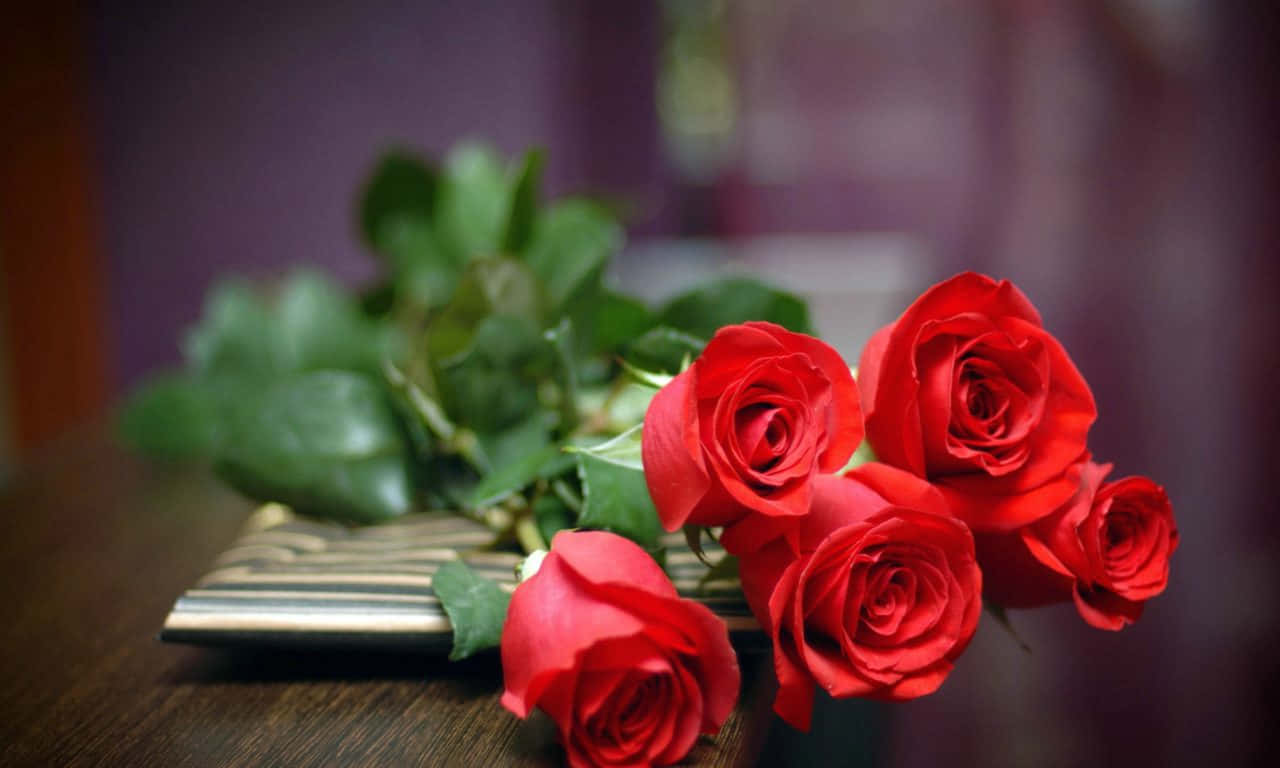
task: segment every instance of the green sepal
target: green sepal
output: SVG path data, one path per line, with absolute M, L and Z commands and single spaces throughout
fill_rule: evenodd
M 839 474 L 843 474 L 861 465 L 874 462 L 878 460 L 876 455 L 870 444 L 869 439 L 865 438 L 861 442 L 844 467 L 840 470 Z
M 672 375 L 643 370 L 633 365 L 625 360 L 621 360 L 620 363 L 625 373 L 633 380 L 643 385 L 656 389 L 661 389 L 671 382 L 675 377 Z
M 1033 651 L 1030 646 L 1019 634 L 1013 626 L 1004 606 L 986 599 L 983 605 L 985 610 L 1008 634 L 1011 639 L 1025 652 L 1029 654 Z
M 739 578 L 739 561 L 737 557 L 726 553 L 707 570 L 698 581 L 697 587 L 699 592 L 705 592 L 713 582 L 736 582 Z
M 693 552 L 700 562 L 710 567 L 712 564 L 707 558 L 702 545 L 702 539 L 703 535 L 706 530 L 705 526 L 686 524 L 681 529 L 686 541 L 687 546 Z

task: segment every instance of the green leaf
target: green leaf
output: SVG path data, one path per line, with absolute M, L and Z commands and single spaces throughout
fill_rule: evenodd
M 541 299 L 536 279 L 522 263 L 504 259 L 478 261 L 469 267 L 452 302 L 430 326 L 427 336 L 427 350 L 440 400 L 453 419 L 480 432 L 497 432 L 528 415 L 537 405 L 538 384 L 551 372 L 553 351 L 540 332 Z
M 538 476 L 541 469 L 560 455 L 559 449 L 554 446 L 547 446 L 541 449 L 525 455 L 513 462 L 508 463 L 484 477 L 471 493 L 468 506 L 477 508 L 494 504 L 521 490 L 532 482 Z
M 482 448 L 495 469 L 520 460 L 526 455 L 542 450 L 552 444 L 552 432 L 557 422 L 557 416 L 549 411 L 539 409 L 527 417 L 497 432 L 478 433 L 477 437 Z
M 400 341 L 392 327 L 372 322 L 364 316 L 341 288 L 320 273 L 310 270 L 301 270 L 291 275 L 286 282 L 276 305 L 276 315 L 281 341 L 282 367 L 289 370 L 343 369 L 377 374 L 383 361 L 399 354 Z
M 660 320 L 664 324 L 703 338 L 710 338 L 720 327 L 756 320 L 773 322 L 795 332 L 812 333 L 806 303 L 796 296 L 776 289 L 752 278 L 730 277 L 701 286 L 671 300 L 662 310 Z
M 606 433 L 615 435 L 632 427 L 642 421 L 657 390 L 653 385 L 615 380 L 610 386 L 582 388 L 579 398 L 579 406 L 591 423 L 591 431 L 601 430 Z M 581 444 L 587 439 L 584 435 L 574 443 Z
M 230 376 L 259 379 L 276 375 L 284 370 L 279 329 L 267 307 L 245 282 L 230 280 L 215 284 L 207 296 L 202 316 L 198 325 L 187 332 L 183 344 L 184 355 L 190 368 L 206 376 Z
M 628 383 L 613 398 L 609 407 L 610 425 L 614 430 L 627 428 L 642 421 L 656 393 L 652 387 L 644 385 Z
M 511 596 L 492 581 L 477 574 L 462 561 L 452 561 L 441 564 L 432 577 L 432 586 L 453 626 L 453 646 L 448 659 L 455 661 L 464 659 L 482 650 L 499 646 L 502 632 Z
M 656 511 L 648 493 L 640 454 L 641 424 L 601 445 L 576 450 L 579 466 L 579 477 L 583 491 L 583 507 L 578 523 L 584 527 L 609 530 L 629 538 L 647 548 L 654 548 L 662 531 Z
M 446 159 L 446 172 L 437 209 L 437 221 L 446 243 L 466 259 L 492 256 L 498 253 L 509 208 L 508 185 L 503 161 L 490 147 L 476 143 L 464 143 L 455 147 Z
M 466 262 L 465 255 L 446 246 L 431 220 L 421 217 L 399 216 L 387 223 L 384 249 L 388 256 L 394 275 L 396 293 L 422 307 L 433 308 L 446 304 L 454 294 Z
M 469 501 L 479 480 L 473 465 L 454 455 L 439 453 L 427 461 L 415 465 L 414 481 L 424 507 L 462 510 L 469 509 Z
M 365 240 L 380 254 L 389 255 L 389 239 L 392 235 L 392 227 L 407 218 L 429 221 L 434 207 L 437 187 L 436 174 L 421 156 L 405 149 L 393 149 L 382 156 L 362 190 L 359 208 L 360 230 Z
M 200 323 L 188 331 L 183 347 L 190 369 L 210 380 L 218 380 L 220 388 L 235 380 L 246 391 L 256 390 L 285 373 L 300 370 L 339 369 L 376 373 L 383 359 L 399 356 L 403 343 L 391 325 L 367 318 L 343 288 L 317 271 L 301 269 L 286 278 L 274 306 L 269 306 L 247 284 L 237 281 L 220 282 L 210 291 Z
M 631 469 L 643 471 L 642 454 L 642 424 L 638 424 L 611 439 L 590 445 L 570 445 L 566 450 L 579 455 L 586 455 Z
M 138 450 L 155 458 L 173 460 L 209 457 L 215 452 L 221 436 L 222 421 L 214 394 L 209 385 L 197 378 L 178 372 L 152 376 L 130 396 L 119 417 L 119 427 L 123 438 Z
M 614 352 L 652 328 L 657 321 L 656 317 L 646 304 L 638 299 L 617 292 L 605 291 L 595 306 L 595 316 L 591 327 L 594 333 L 593 346 L 596 351 Z
M 433 357 L 438 390 L 448 413 L 458 422 L 481 432 L 497 432 L 525 417 L 538 407 L 538 385 L 551 369 L 551 349 L 540 334 L 525 319 L 505 314 L 495 314 L 482 320 L 465 349 L 447 358 Z
M 463 275 L 455 295 L 439 317 L 431 324 L 428 335 L 428 353 L 433 360 L 445 360 L 465 351 L 483 321 L 496 312 L 521 318 L 537 328 L 541 327 L 543 301 L 537 279 L 526 266 L 519 262 L 507 259 L 489 259 L 472 263 Z
M 389 314 L 394 304 L 396 288 L 395 284 L 391 279 L 382 278 L 360 290 L 358 301 L 361 311 L 366 317 L 375 318 L 384 318 Z
M 551 542 L 558 531 L 574 527 L 574 513 L 558 496 L 551 494 L 545 494 L 537 498 L 533 504 L 532 512 L 539 531 L 545 542 Z
M 652 371 L 661 371 L 671 374 L 680 373 L 684 360 L 696 358 L 705 346 L 705 341 L 680 330 L 665 326 L 660 326 L 645 333 L 627 345 L 626 358 L 635 368 Z
M 552 443 L 551 430 L 556 421 L 555 414 L 538 410 L 534 415 L 499 433 L 477 435 L 492 466 L 468 498 L 468 506 L 477 507 L 489 505 L 523 489 L 539 477 L 551 477 L 567 470 L 573 463 L 566 459 L 559 446 Z
M 304 513 L 358 523 L 373 523 L 409 512 L 413 496 L 404 440 L 383 391 L 366 376 L 349 372 L 325 371 L 288 376 L 239 406 L 231 417 L 218 457 L 217 470 L 234 487 L 256 500 L 281 502 Z
M 624 240 L 623 231 L 614 218 L 599 205 L 585 200 L 566 200 L 553 205 L 536 220 L 532 240 L 523 258 L 543 284 L 551 307 L 556 314 L 564 313 L 570 301 L 598 286 L 601 275 L 610 257 L 621 249 Z M 580 327 L 589 327 L 588 322 L 579 322 Z
M 502 239 L 502 250 L 507 253 L 518 253 L 526 247 L 531 238 L 536 216 L 538 189 L 545 157 L 541 150 L 529 150 L 525 155 L 510 193 L 510 205 L 505 230 Z

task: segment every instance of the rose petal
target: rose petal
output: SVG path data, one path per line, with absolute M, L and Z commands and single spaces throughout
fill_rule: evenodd
M 1167 584 L 1170 557 L 1178 544 L 1178 536 L 1169 500 L 1163 489 L 1148 478 L 1134 476 L 1120 479 L 1100 488 L 1092 515 L 1108 520 L 1124 515 L 1137 530 L 1129 544 L 1131 551 L 1122 560 L 1113 554 L 1114 545 L 1103 550 L 1101 540 L 1106 534 L 1105 528 L 1099 539 L 1096 557 L 1098 575 L 1094 578 L 1128 600 L 1146 600 L 1162 592 Z
M 776 675 L 778 680 L 778 689 L 772 707 L 782 720 L 794 728 L 803 732 L 808 732 L 811 724 L 815 686 L 814 680 L 797 657 L 794 643 L 787 641 L 780 641 L 775 639 L 773 655 Z
M 677 761 L 688 753 L 696 741 L 701 725 L 697 713 L 705 711 L 705 705 L 701 695 L 702 689 L 686 667 L 680 666 L 677 671 L 676 690 L 678 694 L 667 708 L 663 732 L 654 741 L 655 746 L 666 744 L 664 748 L 653 753 L 653 763 L 660 765 L 667 765 Z M 720 728 L 718 724 L 714 730 L 708 732 L 714 732 Z
M 904 677 L 893 685 L 882 691 L 879 697 L 888 700 L 905 701 L 933 693 L 939 688 L 955 666 L 950 661 L 941 661 L 929 669 Z
M 582 578 L 596 584 L 620 584 L 650 592 L 658 597 L 677 598 L 677 591 L 665 573 L 655 560 L 638 545 L 623 537 L 603 531 L 561 531 L 553 538 L 551 550 Z
M 1073 490 L 1060 474 L 1085 452 L 1085 438 L 1097 412 L 1091 392 L 1058 341 L 1043 330 L 1038 313 L 1013 285 L 966 272 L 929 289 L 885 332 L 880 333 L 862 356 L 871 373 L 864 387 L 868 439 L 881 460 L 946 486 L 947 499 L 956 514 L 977 529 L 1006 532 L 1031 522 L 1067 501 Z
M 861 481 L 863 477 L 872 476 L 877 478 L 892 477 L 891 483 L 897 479 L 897 469 L 889 473 L 882 473 L 877 469 L 866 470 L 867 464 L 846 476 L 822 475 L 814 479 L 813 501 L 810 512 L 801 530 L 801 548 L 810 552 L 822 544 L 834 531 L 868 518 L 889 506 L 889 502 L 867 483 Z M 912 485 L 920 481 L 912 476 L 902 473 Z
M 505 688 L 501 704 L 523 719 L 536 704 L 557 673 L 577 668 L 579 655 L 602 639 L 638 635 L 645 629 L 644 624 L 633 614 L 619 607 L 592 598 L 580 576 L 554 550 L 546 556 L 537 573 L 518 587 L 511 599 L 501 641 Z
M 869 418 L 875 408 L 877 388 L 879 384 L 881 365 L 894 325 L 890 324 L 877 330 L 866 343 L 859 359 L 857 381 L 865 417 Z
M 790 551 L 799 551 L 798 539 L 807 517 L 803 515 L 782 516 L 758 514 L 749 514 L 726 526 L 720 538 L 720 543 L 726 551 L 739 557 L 745 557 L 776 541 L 782 540 Z M 804 485 L 799 492 L 811 494 L 811 489 Z
M 693 365 L 700 373 L 697 391 L 699 397 L 715 397 L 741 379 L 741 371 L 751 364 L 760 360 L 792 353 L 771 330 L 777 327 L 767 323 L 745 323 L 721 328 L 715 333 Z
M 830 405 L 825 433 L 828 443 L 819 459 L 819 467 L 822 472 L 834 473 L 846 465 L 864 437 L 862 407 L 858 389 L 848 365 L 835 349 L 815 337 L 790 332 L 775 326 L 774 334 L 789 348 L 800 350 L 812 359 L 816 368 L 824 372 L 830 383 Z
M 1078 489 L 1078 480 L 1069 473 L 1065 473 L 1039 487 L 1015 494 L 1000 494 L 993 492 L 989 477 L 981 475 L 953 475 L 936 478 L 935 484 L 946 500 L 953 513 L 975 530 L 991 532 L 1011 531 L 1040 519 L 1067 502 Z
M 830 385 L 828 423 L 824 426 L 828 444 L 820 458 L 822 472 L 833 472 L 845 465 L 863 439 L 862 412 L 858 389 L 847 364 L 833 348 L 815 337 L 789 331 L 777 325 L 765 322 L 750 322 L 720 329 L 709 343 L 696 363 L 704 371 L 698 393 L 718 394 L 738 379 L 734 372 L 748 361 L 797 353 L 808 356 L 814 369 L 821 372 Z
M 915 475 L 881 462 L 872 462 L 858 466 L 844 476 L 874 491 L 886 500 L 886 504 L 944 516 L 953 516 L 944 497 L 937 487 Z
M 1080 530 L 1091 514 L 1097 492 L 1103 480 L 1111 470 L 1111 464 L 1100 465 L 1088 460 L 1073 465 L 1063 476 L 1068 479 L 1076 478 L 1076 489 L 1072 497 L 1049 515 L 1025 527 L 1021 533 L 1024 542 L 1031 554 L 1044 565 L 1060 573 L 1075 578 L 1084 577 L 1090 579 L 1095 577 L 1088 564 L 1091 558 L 1096 558 L 1096 547 L 1091 554 Z
M 678 376 L 656 393 L 646 412 L 642 437 L 642 459 L 647 487 L 664 527 L 671 532 L 683 525 L 706 494 L 711 484 L 702 451 L 694 392 L 696 387 L 695 368 Z
M 1074 603 L 1081 617 L 1092 626 L 1101 629 L 1118 631 L 1140 619 L 1144 603 L 1127 600 L 1105 590 L 1085 590 L 1078 587 L 1073 592 Z
M 864 387 L 864 392 L 875 390 L 865 403 L 867 436 L 879 459 L 924 477 L 926 472 L 920 413 L 915 404 L 919 394 L 919 379 L 913 356 L 922 325 L 929 321 L 969 313 L 997 317 L 1010 316 L 1040 326 L 1039 315 L 1018 289 L 1007 281 L 996 282 L 985 276 L 970 272 L 960 274 L 929 289 L 914 302 L 893 325 L 881 354 L 873 356 L 879 366 L 872 366 L 876 385 Z M 864 365 L 871 362 L 864 353 Z
M 739 571 L 743 592 L 749 606 L 766 634 L 773 635 L 780 615 L 770 610 L 771 599 L 784 571 L 796 561 L 796 556 L 785 541 L 775 540 L 765 546 L 740 556 Z

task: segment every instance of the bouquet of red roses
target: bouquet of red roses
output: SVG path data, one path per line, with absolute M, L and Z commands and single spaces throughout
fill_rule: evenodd
M 1111 478 L 1112 466 L 1094 462 L 1086 440 L 1097 411 L 1088 385 L 1026 297 L 1014 285 L 967 272 L 931 287 L 867 343 L 855 369 L 810 331 L 803 301 L 757 281 L 737 277 L 696 288 L 656 308 L 604 285 L 605 265 L 622 237 L 608 210 L 584 200 L 537 206 L 539 154 L 508 167 L 488 150 L 465 146 L 439 171 L 412 154 L 395 153 L 382 162 L 360 200 L 360 228 L 387 274 L 356 302 L 316 273 L 294 275 L 271 300 L 239 283 L 217 288 L 201 323 L 186 339 L 187 370 L 152 379 L 125 411 L 125 433 L 154 455 L 209 455 L 223 478 L 250 497 L 355 524 L 375 524 L 418 508 L 447 508 L 492 526 L 495 546 L 528 552 L 512 594 L 457 561 L 438 567 L 431 585 L 454 626 L 454 659 L 500 644 L 505 680 L 504 706 L 521 718 L 539 707 L 555 721 L 572 765 L 663 765 L 681 760 L 701 733 L 716 733 L 738 700 L 739 668 L 725 623 L 703 605 L 679 594 L 663 569 L 659 533 L 681 530 L 700 557 L 708 536 L 726 553 L 708 573 L 736 575 L 759 626 L 771 641 L 778 690 L 773 709 L 794 727 L 807 730 L 817 687 L 834 697 L 917 698 L 939 688 L 965 649 L 983 613 L 1072 601 L 1088 624 L 1115 631 L 1138 619 L 1145 601 L 1163 591 L 1178 536 L 1167 496 L 1145 477 Z
M 897 700 L 929 694 L 941 685 L 978 627 L 984 597 L 998 607 L 1029 607 L 1071 600 L 1091 626 L 1116 630 L 1139 618 L 1145 601 L 1163 591 L 1178 538 L 1168 497 L 1144 476 L 1107 480 L 1112 466 L 1093 462 L 1086 439 L 1097 410 L 1087 385 L 1058 341 L 1045 330 L 1034 307 L 1013 285 L 968 272 L 932 287 L 866 345 L 856 376 L 835 351 L 816 338 L 757 321 L 721 328 L 692 365 L 661 387 L 644 416 L 642 451 L 646 483 L 664 528 L 713 531 L 738 565 L 741 583 L 754 614 L 771 638 L 779 688 L 773 708 L 790 725 L 808 729 L 815 686 L 835 697 L 861 696 Z M 581 584 L 614 591 L 649 581 L 652 563 L 627 565 L 633 547 L 585 533 L 564 533 L 551 546 L 556 575 L 538 575 L 517 589 L 502 641 L 509 688 L 503 702 L 520 716 L 538 702 L 560 723 L 567 746 L 586 764 L 609 764 L 611 757 L 593 750 L 623 747 L 630 759 L 664 763 L 670 743 L 649 731 L 627 731 L 631 721 L 671 711 L 671 695 L 706 699 L 702 722 L 714 726 L 727 712 L 719 704 L 738 679 L 724 641 L 702 652 L 698 607 L 673 602 L 663 611 L 631 613 L 628 598 L 598 598 L 619 616 L 605 618 L 540 593 L 574 594 Z M 580 708 L 598 701 L 594 683 L 582 689 L 579 675 L 595 681 L 594 651 L 578 652 L 573 644 L 617 643 L 616 637 L 665 632 L 666 621 L 685 627 L 668 655 L 701 676 L 678 675 L 662 664 L 622 687 L 623 713 Z M 542 643 L 562 649 L 555 662 L 529 649 Z M 530 689 L 527 680 L 548 669 L 547 687 Z M 568 624 L 561 632 L 548 631 L 554 615 Z

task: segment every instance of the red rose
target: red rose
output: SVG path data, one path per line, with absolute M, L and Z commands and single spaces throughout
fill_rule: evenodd
M 864 696 L 888 699 L 909 699 L 932 692 L 941 684 L 975 632 L 981 611 L 981 574 L 975 559 L 972 535 L 963 523 L 950 515 L 941 493 L 920 478 L 887 465 L 874 463 L 860 466 L 844 476 L 821 476 L 816 482 L 812 513 L 800 530 L 801 556 L 794 555 L 784 541 L 776 541 L 739 562 L 743 589 L 758 620 L 772 636 L 779 689 L 773 708 L 793 727 L 809 729 L 815 683 L 834 697 Z
M 678 761 L 690 750 L 699 733 L 715 733 L 730 714 L 739 690 L 739 668 L 724 623 L 702 604 L 680 598 L 661 568 L 637 545 L 617 535 L 601 532 L 560 532 L 537 572 L 518 587 L 512 597 L 502 635 L 501 652 L 505 681 L 502 705 L 523 719 L 536 705 L 557 723 L 571 766 L 664 765 Z
M 936 482 L 955 514 L 978 530 L 1011 530 L 1047 514 L 1070 498 L 1076 486 L 1064 472 L 1084 455 L 1088 430 L 1097 414 L 1090 390 L 1058 341 L 1043 329 L 1037 311 L 1013 284 L 972 273 L 964 273 L 930 288 L 894 323 L 873 335 L 860 360 L 859 384 L 867 410 L 866 431 L 878 459 Z
M 664 526 L 672 531 L 686 524 L 728 527 L 721 541 L 730 552 L 751 551 L 809 510 L 814 476 L 841 470 L 861 441 L 863 432 L 857 388 L 848 367 L 836 351 L 816 338 L 791 332 L 770 323 L 754 322 L 720 328 L 693 365 L 658 392 L 649 406 L 644 422 L 642 456 L 648 489 Z
M 1170 502 L 1163 489 L 1146 477 L 1129 477 L 1103 484 L 1112 467 L 1089 462 L 1081 465 L 1079 489 L 1072 499 L 1052 514 L 1012 533 L 978 536 L 978 552 L 988 582 L 988 597 L 1011 607 L 1029 607 L 1072 599 L 1085 622 L 1102 629 L 1118 630 L 1140 618 L 1144 602 L 1162 592 L 1167 585 L 1170 556 L 1179 544 Z

